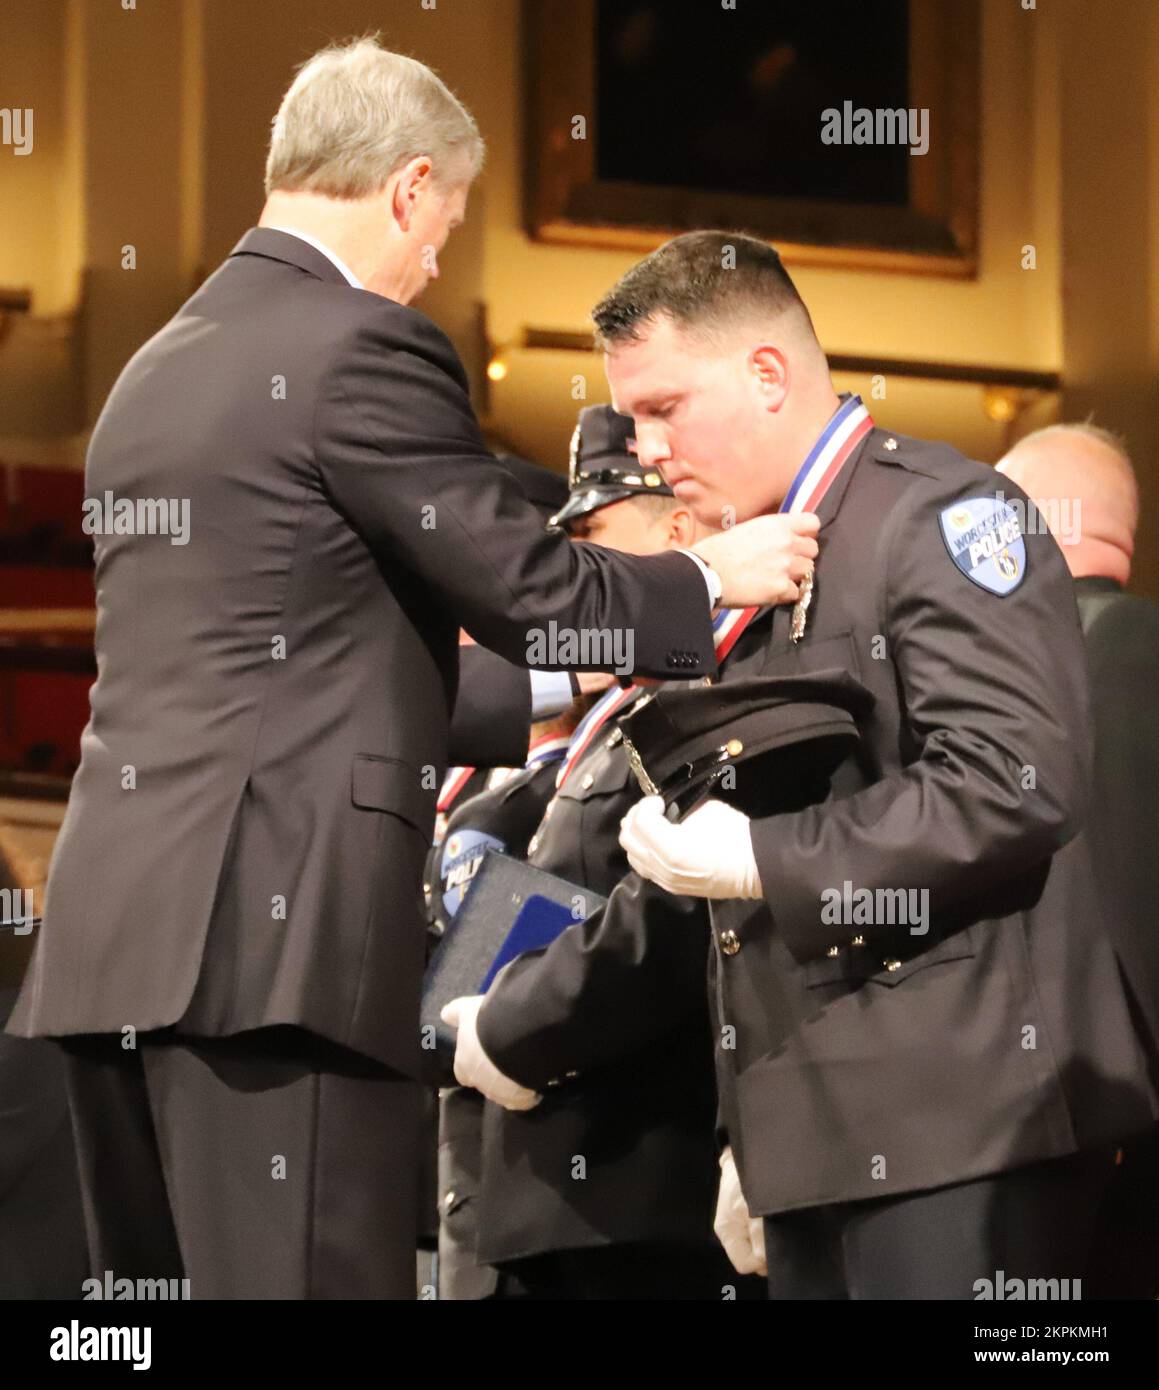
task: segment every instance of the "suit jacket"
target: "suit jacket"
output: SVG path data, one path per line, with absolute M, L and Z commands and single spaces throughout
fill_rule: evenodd
M 827 803 L 753 821 L 750 831 L 765 901 L 714 903 L 711 987 L 719 1025 L 736 1025 L 736 1048 L 716 1048 L 722 1111 L 751 1211 L 764 1213 L 930 1188 L 1113 1142 L 1149 1123 L 1156 1107 L 1116 966 L 1082 824 L 1092 795 L 1086 666 L 1069 573 L 1051 536 L 1026 534 L 1015 587 L 1003 597 L 962 573 L 951 557 L 942 523 L 964 525 L 962 501 L 995 496 L 995 475 L 949 448 L 874 430 L 823 499 L 814 597 L 802 641 L 790 642 L 790 609 L 766 610 L 734 647 L 721 678 L 843 669 L 859 677 L 875 696 L 856 763 L 840 768 Z M 846 884 L 879 893 L 869 920 L 833 903 Z M 928 894 L 923 926 L 900 917 L 897 891 Z M 1026 499 L 1004 478 L 1005 497 Z
M 1156 694 L 1159 690 L 1159 606 L 1144 597 L 1126 594 L 1114 580 L 1085 576 L 1074 583 L 1086 643 L 1094 732 L 1094 782 L 1088 827 L 1100 889 L 1108 906 L 1106 919 L 1148 1040 L 1153 1066 L 1159 1069 L 1159 923 L 1154 902 L 1154 878 L 1159 859 L 1159 823 L 1153 810 L 1159 779 L 1159 729 L 1155 717 Z
M 50 870 L 45 922 L 10 1030 L 27 1036 L 146 1029 L 177 1023 L 190 1033 L 218 1036 L 270 1024 L 298 1024 L 408 1072 L 419 1063 L 418 1009 L 424 945 L 420 884 L 456 693 L 459 626 L 513 662 L 525 662 L 534 632 L 632 629 L 638 669 L 656 676 L 715 667 L 703 578 L 686 556 L 624 557 L 548 532 L 510 473 L 487 453 L 467 399 L 465 374 L 449 341 L 422 313 L 350 286 L 325 256 L 291 234 L 257 228 L 121 373 L 92 435 L 85 479 L 90 498 L 187 500 L 188 544 L 161 533 L 96 536 L 98 674 L 78 772 Z
M 548 950 L 520 956 L 496 978 L 478 1020 L 480 1041 L 501 1070 L 545 1092 L 543 1101 L 529 1112 L 509 1112 L 490 1102 L 485 1109 L 477 1246 L 480 1260 L 496 1264 L 550 1251 L 642 1241 L 716 1246 L 711 1226 L 718 1174 L 714 1136 L 715 1090 L 704 977 L 709 928 L 703 902 L 670 896 L 632 876 L 618 837 L 620 821 L 640 794 L 630 770 L 619 730 L 604 728 L 558 791 L 529 846 L 528 863 L 606 895 L 628 875 L 632 888 L 616 896 L 617 911 L 598 928 L 570 927 Z M 649 949 L 635 956 L 634 943 L 646 935 Z

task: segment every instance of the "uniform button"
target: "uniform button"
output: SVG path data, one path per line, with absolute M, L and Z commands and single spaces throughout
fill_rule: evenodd
M 448 1191 L 444 1198 L 444 1206 L 449 1210 L 453 1205 L 456 1199 L 456 1193 L 453 1191 Z
M 587 790 L 591 788 L 594 782 L 594 776 L 590 773 L 586 773 L 581 780 L 581 788 Z
M 829 958 L 836 958 L 840 953 L 840 946 L 833 945 L 827 949 L 826 954 Z
M 721 951 L 728 956 L 733 956 L 737 954 L 741 948 L 741 943 L 736 933 L 730 929 L 721 933 L 720 940 Z
M 852 939 L 851 945 L 855 947 L 860 947 L 865 945 L 865 938 L 859 934 Z
M 891 958 L 883 962 L 884 967 L 887 971 L 892 973 L 900 968 L 902 963 L 900 960 Z
M 546 1087 L 549 1088 L 556 1088 L 561 1084 L 558 1078 L 547 1080 Z
M 573 1079 L 578 1078 L 579 1074 L 578 1070 L 570 1070 L 565 1073 L 565 1079 Z
M 609 748 L 616 747 L 623 737 L 622 730 L 616 728 L 611 734 L 606 741 L 606 746 Z

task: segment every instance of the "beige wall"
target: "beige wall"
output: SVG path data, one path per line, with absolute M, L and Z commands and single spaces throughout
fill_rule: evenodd
M 633 254 L 530 244 L 521 227 L 521 78 L 517 0 L 379 0 L 140 0 L 137 12 L 123 12 L 119 0 L 6 0 L 0 11 L 0 104 L 37 107 L 37 154 L 19 162 L 0 150 L 0 284 L 30 284 L 45 315 L 66 311 L 84 294 L 84 321 L 77 339 L 34 323 L 19 324 L 0 349 L 0 457 L 11 456 L 11 435 L 58 434 L 92 418 L 126 355 L 174 309 L 201 271 L 212 269 L 258 215 L 267 126 L 294 65 L 328 39 L 380 27 L 387 42 L 432 64 L 475 112 L 489 147 L 487 168 L 423 307 L 453 335 L 477 384 L 485 362 L 476 317 L 485 304 L 494 340 L 510 340 L 525 326 L 584 329 L 589 307 L 633 260 Z M 1123 0 L 1101 7 L 1096 25 L 1082 0 L 1051 0 L 1028 12 L 1012 0 L 984 0 L 979 275 L 970 281 L 804 267 L 796 275 L 829 351 L 1062 371 L 1068 381 L 1062 408 L 1128 431 L 1153 512 L 1159 437 L 1159 9 L 1151 0 Z M 532 456 L 562 464 L 574 409 L 572 376 L 585 374 L 591 401 L 606 398 L 598 359 L 587 354 L 512 353 L 507 379 L 491 388 L 491 425 Z M 948 439 L 981 458 L 996 458 L 1004 430 L 986 415 L 981 388 L 887 379 L 887 397 L 874 412 L 888 427 Z M 1158 528 L 1149 522 L 1139 578 L 1159 594 Z M 143 262 L 132 278 L 118 267 L 121 244 L 136 243 Z M 1049 419 L 1055 404 L 1045 399 L 1028 411 L 1018 429 Z M 1021 269 L 1021 249 L 1036 246 L 1037 270 Z

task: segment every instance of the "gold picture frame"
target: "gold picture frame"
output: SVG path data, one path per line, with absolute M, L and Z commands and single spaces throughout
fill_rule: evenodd
M 771 197 L 599 179 L 596 172 L 597 90 L 596 0 L 524 0 L 522 16 L 525 71 L 525 230 L 535 242 L 621 249 L 646 253 L 682 231 L 706 227 L 741 228 L 775 243 L 788 264 L 858 268 L 968 278 L 977 271 L 980 11 L 978 0 L 955 0 L 951 6 L 910 0 L 908 77 L 910 106 L 930 111 L 929 152 L 910 162 L 908 203 L 904 206 L 814 198 Z M 573 138 L 576 116 L 585 117 L 586 138 Z

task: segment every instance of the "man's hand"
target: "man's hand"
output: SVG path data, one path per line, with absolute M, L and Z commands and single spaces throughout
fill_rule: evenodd
M 520 1085 L 500 1072 L 487 1056 L 478 1038 L 476 1024 L 477 1016 L 485 995 L 458 997 L 444 1007 L 440 1015 L 444 1022 L 458 1029 L 454 1068 L 455 1079 L 462 1085 L 476 1089 L 488 1099 L 509 1110 L 524 1111 L 533 1108 L 542 1100 L 541 1095 Z
M 715 899 L 758 899 L 764 896 L 752 848 L 748 817 L 723 802 L 709 799 L 678 825 L 665 819 L 663 798 L 654 795 L 638 802 L 621 822 L 620 841 L 635 872 L 673 894 Z
M 742 1275 L 753 1274 L 767 1275 L 763 1220 L 751 1217 L 743 1195 L 731 1147 L 726 1147 L 719 1158 L 721 1176 L 714 1222 L 714 1231 L 734 1268 Z
M 777 605 L 796 601 L 799 596 L 799 583 L 820 551 L 816 539 L 820 524 L 816 514 L 803 512 L 758 517 L 734 526 L 695 545 L 691 549 L 715 570 L 722 583 L 721 607 L 735 607 Z

